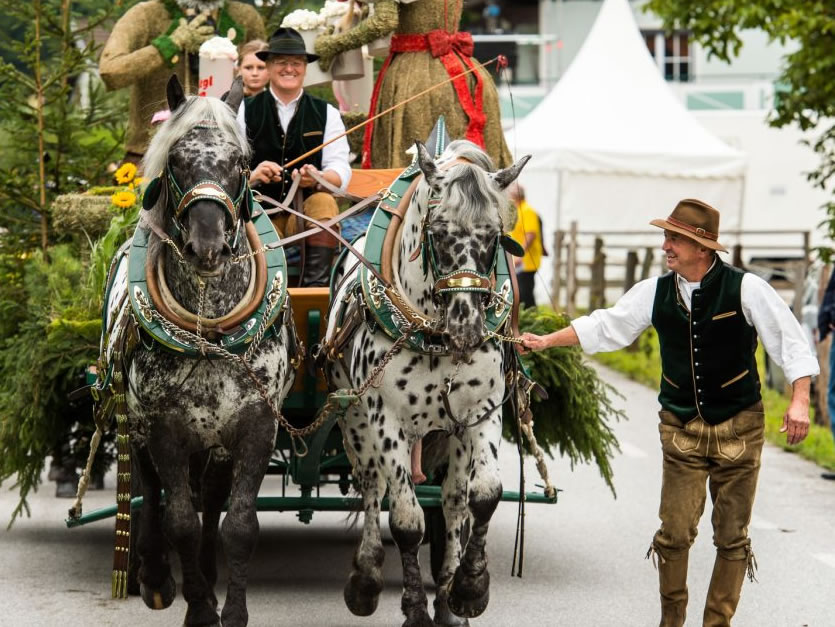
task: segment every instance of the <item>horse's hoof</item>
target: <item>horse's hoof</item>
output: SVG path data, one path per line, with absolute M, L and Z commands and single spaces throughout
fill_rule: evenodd
M 152 589 L 146 585 L 140 583 L 140 594 L 144 602 L 149 609 L 160 610 L 168 608 L 173 602 L 176 596 L 176 585 L 172 576 L 169 576 L 163 584 L 161 588 L 157 590 Z
M 240 605 L 231 605 L 227 604 L 223 609 L 221 616 L 221 625 L 224 627 L 245 627 L 248 623 L 248 612 L 245 606 L 242 609 Z
M 205 602 L 193 602 L 189 604 L 183 625 L 186 627 L 221 627 L 221 623 L 220 618 L 207 599 Z
M 434 602 L 435 615 L 434 616 L 434 624 L 446 627 L 469 627 L 469 621 L 465 618 L 457 616 L 451 612 L 444 592 L 443 596 L 440 590 Z
M 426 608 L 420 608 L 419 610 L 415 610 L 411 615 L 407 617 L 402 626 L 403 627 L 434 627 L 434 624 Z
M 489 601 L 489 574 L 486 570 L 479 578 L 475 579 L 462 574 L 459 567 L 450 585 L 447 602 L 452 613 L 459 617 L 472 618 L 480 616 L 487 608 Z
M 379 598 L 383 586 L 381 577 L 376 578 L 361 573 L 357 571 L 353 571 L 349 577 L 344 589 L 344 598 L 346 605 L 353 615 L 364 617 L 372 615 L 376 611 Z

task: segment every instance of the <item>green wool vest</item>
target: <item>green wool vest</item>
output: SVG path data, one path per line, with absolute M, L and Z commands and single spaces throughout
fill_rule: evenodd
M 253 149 L 250 166 L 253 171 L 261 161 L 269 160 L 282 165 L 322 145 L 327 118 L 327 102 L 305 92 L 299 100 L 296 111 L 291 120 L 285 133 L 280 124 L 275 99 L 268 89 L 245 100 L 245 119 L 247 134 Z M 292 183 L 288 174 L 281 182 L 259 185 L 257 189 L 263 194 L 279 201 L 283 200 Z M 321 170 L 321 150 L 291 167 L 296 170 L 307 163 Z M 302 191 L 306 194 L 313 193 L 310 189 Z
M 668 273 L 658 279 L 651 322 L 658 332 L 662 365 L 659 400 L 663 408 L 685 421 L 699 415 L 709 424 L 718 424 L 760 400 L 760 383 L 755 360 L 757 341 L 756 330 L 746 322 L 741 305 L 741 285 L 744 271 L 725 264 L 719 258 L 692 294 L 690 311 L 680 299 L 675 273 Z

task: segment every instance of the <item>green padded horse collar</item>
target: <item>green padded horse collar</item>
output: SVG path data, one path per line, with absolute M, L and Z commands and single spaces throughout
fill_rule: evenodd
M 448 354 L 449 350 L 439 330 L 434 328 L 430 321 L 412 310 L 395 288 L 383 285 L 365 265 L 360 265 L 357 281 L 361 289 L 365 306 L 376 324 L 393 340 L 397 340 L 407 331 L 418 325 L 418 330 L 412 332 L 406 344 L 410 350 L 428 354 Z M 368 261 L 378 272 L 382 271 L 383 244 L 395 210 L 415 178 L 421 174 L 415 160 L 392 184 L 378 205 L 367 231 L 364 255 Z M 487 331 L 498 334 L 508 321 L 512 309 L 513 293 L 507 256 L 497 253 L 493 273 L 494 294 L 485 313 L 485 323 Z
M 157 344 L 168 350 L 195 358 L 202 355 L 196 344 L 189 341 L 181 334 L 174 336 L 160 320 L 161 315 L 151 296 L 146 277 L 147 254 L 150 231 L 137 227 L 127 258 L 128 268 L 127 287 L 134 318 L 142 330 Z M 247 350 L 266 318 L 268 333 L 274 332 L 274 326 L 285 305 L 287 298 L 287 282 L 286 261 L 283 247 L 268 248 L 262 253 L 266 260 L 266 288 L 262 299 L 255 310 L 244 322 L 213 340 L 220 347 L 231 353 L 239 354 Z M 265 212 L 256 203 L 252 222 L 263 246 L 279 240 L 274 227 Z

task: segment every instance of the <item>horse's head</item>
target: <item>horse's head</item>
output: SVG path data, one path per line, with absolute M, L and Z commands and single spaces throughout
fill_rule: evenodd
M 242 89 L 237 80 L 225 104 L 217 99 L 198 97 L 186 98 L 176 76 L 172 76 L 167 89 L 168 104 L 173 115 L 158 130 L 151 143 L 145 158 L 145 171 L 155 177 L 148 187 L 143 201 L 145 208 L 151 210 L 149 219 L 172 239 L 188 262 L 203 276 L 217 276 L 245 236 L 243 223 L 251 217 L 251 199 L 248 183 L 249 148 L 236 123 L 234 112 L 240 103 Z
M 530 157 L 524 157 L 508 168 L 493 173 L 490 158 L 472 143 L 465 141 L 456 141 L 451 143 L 436 165 L 423 143 L 417 142 L 418 160 L 427 188 L 423 210 L 422 245 L 424 261 L 434 280 L 432 292 L 436 306 L 443 310 L 452 354 L 459 359 L 466 359 L 484 340 L 485 312 L 493 290 L 493 275 L 499 255 L 504 254 L 500 241 L 505 232 L 513 227 L 515 211 L 503 191 L 515 179 Z

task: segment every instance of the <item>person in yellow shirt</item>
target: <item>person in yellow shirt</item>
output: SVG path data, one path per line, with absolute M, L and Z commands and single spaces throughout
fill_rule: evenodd
M 521 245 L 525 252 L 524 256 L 517 259 L 515 266 L 517 275 L 520 297 L 520 302 L 526 307 L 535 307 L 534 290 L 534 279 L 544 254 L 544 250 L 542 242 L 541 221 L 535 210 L 527 203 L 522 186 L 514 182 L 509 189 L 509 196 L 511 200 L 517 206 L 517 221 L 511 233 L 511 237 Z

